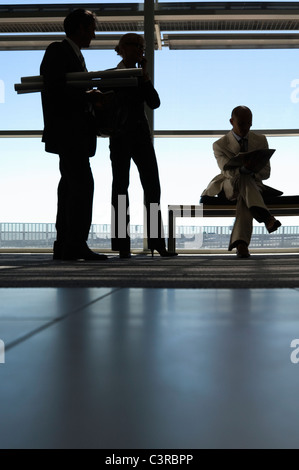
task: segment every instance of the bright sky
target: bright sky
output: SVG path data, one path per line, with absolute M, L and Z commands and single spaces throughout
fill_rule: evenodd
M 155 113 L 155 129 L 198 129 L 230 129 L 229 119 L 232 108 L 244 103 L 252 109 L 254 117 L 252 129 L 271 129 L 280 128 L 293 129 L 298 127 L 299 93 L 298 50 L 243 50 L 171 51 L 164 49 L 155 53 L 155 85 L 161 99 L 161 106 Z M 0 198 L 2 202 L 0 222 L 54 222 L 56 213 L 56 192 L 59 179 L 58 156 L 44 153 L 44 146 L 39 139 L 0 139 L 1 171 Z M 160 173 L 162 192 L 161 202 L 165 224 L 167 204 L 198 204 L 201 193 L 211 179 L 219 172 L 212 150 L 213 139 L 157 139 L 155 145 Z M 16 95 L 14 84 L 20 82 L 20 76 L 39 75 L 39 67 L 44 51 L 20 52 L 0 52 L 0 130 L 42 129 L 43 125 L 40 98 L 39 94 Z M 297 183 L 298 138 L 273 138 L 268 138 L 270 147 L 276 149 L 272 162 L 272 174 L 267 184 L 282 190 L 286 195 L 298 194 Z M 98 149 L 95 157 L 91 160 L 96 187 L 94 201 L 93 223 L 110 223 L 111 171 L 109 158 L 108 139 L 98 139 Z M 100 51 L 83 51 L 89 71 L 114 67 L 120 59 L 114 51 Z M 142 224 L 142 193 L 137 172 L 132 164 L 130 192 L 132 224 Z M 220 220 L 206 219 L 205 225 L 220 225 Z M 35 1 L 30 2 L 6 1 L 5 4 L 39 3 Z M 297 217 L 284 222 L 291 225 L 297 224 Z M 230 225 L 232 221 L 225 218 L 223 225 Z M 60 0 L 50 2 L 60 4 Z M 69 0 L 62 3 L 74 3 Z

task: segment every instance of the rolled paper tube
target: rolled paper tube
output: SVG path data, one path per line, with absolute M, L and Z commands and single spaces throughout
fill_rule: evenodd
M 100 71 L 92 72 L 76 72 L 66 73 L 66 78 L 69 82 L 69 80 L 89 80 L 99 78 L 112 78 L 131 77 L 135 77 L 142 76 L 143 72 L 142 68 L 129 68 L 127 69 L 117 69 Z M 21 82 L 24 83 L 43 82 L 43 76 L 35 76 L 21 77 Z
M 104 79 L 96 80 L 78 80 L 76 81 L 72 80 L 66 82 L 66 86 L 67 85 L 80 88 L 88 88 L 99 87 L 104 88 L 111 87 L 109 88 L 122 87 L 128 87 L 137 86 L 138 82 L 136 77 L 131 77 L 129 78 Z M 43 83 L 31 82 L 33 83 L 22 83 L 13 85 L 17 93 L 24 93 L 41 92 L 44 88 Z
M 26 77 L 21 77 L 21 83 L 39 83 L 43 83 L 43 76 L 30 76 Z
M 27 83 L 23 83 L 15 84 L 14 87 L 15 91 L 19 92 L 20 91 L 26 91 L 31 92 L 31 90 L 37 91 L 41 91 L 43 87 L 43 83 L 38 83 L 34 82 L 30 83 L 29 82 Z
M 24 94 L 37 92 L 41 92 L 42 90 L 42 88 L 41 87 L 37 88 L 38 87 L 27 90 L 16 90 L 17 92 L 17 94 Z M 16 85 L 15 86 L 16 88 Z

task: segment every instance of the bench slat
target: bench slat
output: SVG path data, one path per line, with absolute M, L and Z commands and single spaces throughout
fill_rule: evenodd
M 236 204 L 231 201 L 224 203 L 219 201 L 220 198 L 214 197 L 205 197 L 205 201 L 213 202 L 211 204 L 204 202 L 199 205 L 168 205 L 168 250 L 171 252 L 175 252 L 176 248 L 175 243 L 175 235 L 176 231 L 175 227 L 176 223 L 176 218 L 189 217 L 234 217 L 235 215 Z M 272 199 L 271 203 L 267 203 L 267 206 L 274 216 L 299 216 L 299 196 L 281 196 Z

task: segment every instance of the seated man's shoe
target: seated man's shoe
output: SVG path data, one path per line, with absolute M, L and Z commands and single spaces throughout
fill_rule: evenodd
M 236 252 L 237 258 L 249 258 L 250 256 L 250 255 L 247 244 L 244 242 L 238 244 L 236 249 L 238 250 Z
M 154 251 L 156 250 L 162 258 L 163 257 L 174 257 L 178 255 L 178 253 L 168 251 L 166 248 L 165 241 L 164 239 L 159 239 L 155 244 L 152 240 L 151 245 L 149 248 L 151 252 L 152 258 L 154 255 Z
M 265 225 L 266 227 L 268 232 L 271 233 L 275 231 L 281 226 L 281 222 L 278 220 L 273 216 L 271 216 L 267 221 L 266 223 L 265 221 Z
M 131 258 L 131 254 L 130 251 L 124 250 L 120 250 L 119 253 L 119 258 L 126 259 Z
M 156 250 L 162 258 L 163 257 L 174 257 L 178 255 L 179 254 L 174 252 L 170 252 L 165 248 L 159 249 L 161 248 L 156 248 Z M 151 248 L 151 253 L 152 257 L 154 257 L 154 253 L 155 249 L 153 248 Z

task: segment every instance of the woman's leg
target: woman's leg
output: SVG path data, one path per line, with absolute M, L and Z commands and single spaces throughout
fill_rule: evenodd
M 111 153 L 110 155 L 112 167 L 112 175 L 113 179 L 112 183 L 111 230 L 111 242 L 112 250 L 118 251 L 129 252 L 130 250 L 130 232 L 129 201 L 128 191 L 129 183 L 130 161 L 130 157 L 124 146 L 121 142 L 111 145 L 110 146 Z
M 147 218 L 146 216 L 147 224 L 146 230 L 148 241 L 148 248 L 161 250 L 165 249 L 165 240 L 160 205 L 160 197 L 161 193 L 159 175 L 156 157 L 154 149 L 151 140 L 148 138 L 137 142 L 134 144 L 132 157 L 138 169 L 142 186 L 144 191 L 144 199 Z

